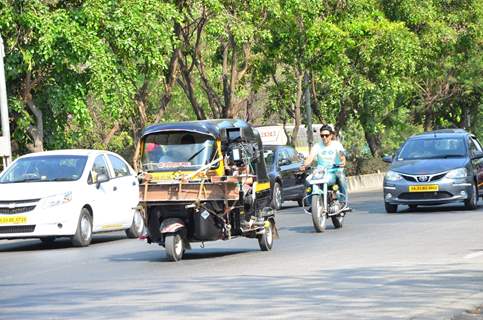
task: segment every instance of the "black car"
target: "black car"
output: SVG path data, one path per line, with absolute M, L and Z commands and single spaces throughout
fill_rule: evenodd
M 276 209 L 281 209 L 284 200 L 294 200 L 298 202 L 299 206 L 302 206 L 302 202 L 305 195 L 305 174 L 301 173 L 300 168 L 304 160 L 302 156 L 291 146 L 273 145 L 264 145 L 264 152 L 267 169 L 272 189 L 272 207 Z
M 384 158 L 385 162 L 390 162 L 391 166 L 384 179 L 384 199 L 386 211 L 390 213 L 396 212 L 398 205 L 406 205 L 413 209 L 419 205 L 435 205 L 461 201 L 468 210 L 477 208 L 478 197 L 483 196 L 483 148 L 474 135 L 462 129 L 444 129 L 425 133 L 413 136 L 407 140 L 393 157 L 389 156 Z

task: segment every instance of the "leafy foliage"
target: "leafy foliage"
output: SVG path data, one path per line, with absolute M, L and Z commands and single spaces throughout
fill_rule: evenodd
M 352 0 L 258 0 L 252 1 L 202 0 L 97 0 L 75 1 L 45 0 L 0 0 L 0 32 L 5 41 L 5 62 L 14 152 L 18 154 L 45 149 L 93 147 L 111 149 L 132 157 L 142 128 L 154 122 L 189 120 L 216 117 L 241 117 L 256 123 L 303 124 L 307 104 L 304 97 L 309 92 L 314 122 L 333 122 L 342 133 L 356 171 L 363 171 L 361 163 L 372 163 L 369 158 L 392 152 L 411 134 L 440 127 L 464 127 L 481 136 L 483 131 L 482 75 L 483 63 L 481 58 L 483 2 L 475 0 Z

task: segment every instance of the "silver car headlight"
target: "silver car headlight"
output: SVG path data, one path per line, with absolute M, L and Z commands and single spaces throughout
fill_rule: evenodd
M 72 199 L 72 192 L 69 191 L 64 193 L 58 194 L 44 198 L 41 201 L 40 207 L 44 209 L 53 207 L 70 202 Z
M 449 171 L 446 175 L 447 178 L 452 179 L 457 179 L 466 178 L 468 175 L 467 169 L 465 168 L 457 168 L 459 169 L 454 169 Z
M 386 173 L 385 177 L 387 181 L 398 181 L 402 179 L 402 176 L 398 173 L 390 170 Z

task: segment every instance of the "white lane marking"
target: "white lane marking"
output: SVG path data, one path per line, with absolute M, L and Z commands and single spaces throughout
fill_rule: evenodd
M 474 252 L 469 254 L 464 257 L 464 259 L 470 259 L 475 258 L 481 256 L 483 256 L 483 251 L 477 251 L 479 252 Z

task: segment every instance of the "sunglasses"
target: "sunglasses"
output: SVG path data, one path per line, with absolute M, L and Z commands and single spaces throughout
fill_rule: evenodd
M 329 137 L 331 135 L 329 134 L 323 134 L 319 135 L 323 138 L 325 137 Z

